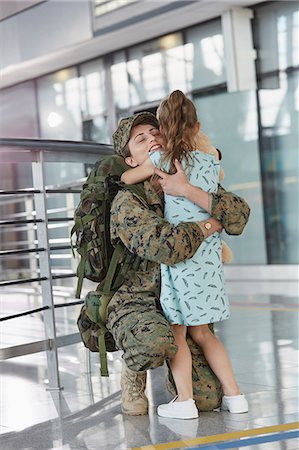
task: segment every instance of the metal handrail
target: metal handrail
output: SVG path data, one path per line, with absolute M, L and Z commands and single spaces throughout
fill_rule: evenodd
M 48 140 L 38 139 L 24 139 L 2 138 L 0 140 L 0 155 L 2 163 L 9 162 L 37 162 L 41 159 L 45 162 L 54 162 L 63 161 L 87 163 L 91 163 L 95 162 L 95 157 L 113 154 L 113 147 L 109 144 L 99 144 L 91 142 L 67 141 Z M 82 160 L 82 156 L 84 153 L 84 160 Z
M 34 313 L 41 312 L 46 310 L 49 309 L 49 306 L 43 306 L 45 307 L 36 308 L 29 310 L 24 311 L 24 312 L 2 317 L 0 318 L 0 322 L 29 315 L 33 314 Z M 58 308 L 73 306 L 82 304 L 85 302 L 82 300 L 75 300 L 75 301 L 64 303 L 55 304 L 54 307 L 55 309 Z
M 28 219 L 23 217 L 9 214 L 9 218 L 0 221 L 4 232 L 9 225 L 25 225 L 32 224 L 37 232 L 37 240 L 33 239 L 36 248 L 17 249 L 0 251 L 2 256 L 19 255 L 35 255 L 39 262 L 39 269 L 34 270 L 38 276 L 32 276 L 27 278 L 0 282 L 0 287 L 16 286 L 28 283 L 32 284 L 40 283 L 43 303 L 41 307 L 3 317 L 1 321 L 36 313 L 42 313 L 44 317 L 45 331 L 45 340 L 37 341 L 8 348 L 0 349 L 0 360 L 41 351 L 47 352 L 49 382 L 52 388 L 60 389 L 57 349 L 63 345 L 69 345 L 80 341 L 78 333 L 57 337 L 56 332 L 54 309 L 82 304 L 82 300 L 74 299 L 70 302 L 54 305 L 52 280 L 75 277 L 73 270 L 69 274 L 69 269 L 63 273 L 62 267 L 58 274 L 50 266 L 50 250 L 65 250 L 70 249 L 70 245 L 51 246 L 47 234 L 48 223 L 60 222 L 65 223 L 72 221 L 72 217 L 49 218 L 45 203 L 46 198 L 51 195 L 60 194 L 76 194 L 80 193 L 78 186 L 83 183 L 84 179 L 62 185 L 44 186 L 43 166 L 45 162 L 69 162 L 94 163 L 99 156 L 111 155 L 113 151 L 112 145 L 90 142 L 59 141 L 39 139 L 24 139 L 0 138 L 0 159 L 2 163 L 32 163 L 33 187 L 28 189 L 18 189 L 0 190 L 0 204 L 5 205 L 22 201 L 30 202 L 34 199 L 35 209 L 33 219 L 31 211 Z M 67 203 L 65 211 L 71 211 Z M 24 228 L 19 226 L 19 230 Z
M 87 151 L 89 153 L 93 153 L 97 155 L 108 155 L 113 153 L 113 149 L 112 145 L 85 141 L 52 140 L 42 139 L 14 138 L 0 138 L 0 152 L 5 151 L 5 147 L 13 148 L 17 148 L 24 152 L 29 150 L 34 152 L 45 151 L 57 152 L 61 151 L 69 153 L 80 153 L 83 151 Z

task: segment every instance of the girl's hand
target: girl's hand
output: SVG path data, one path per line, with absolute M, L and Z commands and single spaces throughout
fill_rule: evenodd
M 185 197 L 187 193 L 188 188 L 190 185 L 189 181 L 186 176 L 179 161 L 176 160 L 174 164 L 177 170 L 175 174 L 170 175 L 156 168 L 155 172 L 160 178 L 159 182 L 161 186 L 164 193 L 175 196 L 181 196 Z

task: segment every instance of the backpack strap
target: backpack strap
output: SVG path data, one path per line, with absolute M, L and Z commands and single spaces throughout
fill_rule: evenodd
M 111 291 L 112 284 L 120 259 L 124 252 L 124 247 L 123 245 L 120 241 L 116 246 L 114 250 L 105 279 L 105 280 L 102 291 L 105 294 L 109 294 Z
M 85 271 L 85 265 L 87 252 L 86 249 L 86 245 L 84 245 L 82 250 L 81 259 L 77 268 L 77 276 L 78 278 L 76 292 L 76 298 L 80 299 L 81 292 L 82 288 L 84 275 Z
M 98 338 L 99 353 L 100 363 L 100 370 L 101 376 L 109 376 L 108 369 L 107 356 L 105 338 L 105 334 L 107 330 L 104 324 L 106 320 L 106 312 L 108 304 L 114 293 L 115 289 L 112 289 L 112 283 L 115 276 L 116 272 L 120 259 L 124 252 L 124 248 L 122 244 L 118 243 L 115 248 L 113 253 L 109 267 L 106 275 L 105 280 L 103 287 L 101 291 L 103 294 L 101 307 L 99 312 L 100 320 L 96 323 L 101 327 L 102 331 Z M 103 298 L 105 295 L 105 302 Z
M 107 356 L 105 340 L 105 334 L 106 330 L 104 329 L 102 333 L 98 336 L 99 360 L 100 358 L 100 370 L 101 376 L 103 376 L 108 377 L 109 375 L 108 369 Z

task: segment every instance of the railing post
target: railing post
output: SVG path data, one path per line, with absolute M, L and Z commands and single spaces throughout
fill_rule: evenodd
M 75 202 L 74 195 L 76 194 L 71 193 L 67 193 L 66 196 L 66 205 L 67 215 L 70 210 L 72 214 L 73 215 L 74 215 L 75 207 Z M 78 264 L 78 257 L 73 257 L 73 255 L 72 254 L 71 263 L 71 268 L 74 273 L 76 273 L 77 268 Z M 71 231 L 73 224 L 71 223 L 69 223 L 69 237 L 71 232 Z M 74 288 L 74 296 L 75 294 L 75 286 Z M 74 241 L 74 236 L 72 238 Z M 76 251 L 75 254 L 76 256 Z
M 33 215 L 34 205 L 34 198 L 31 196 L 25 196 L 24 199 L 24 206 L 26 215 L 25 219 L 33 219 L 36 217 Z M 30 278 L 35 276 L 33 275 L 37 273 L 38 266 L 38 262 L 35 253 L 30 253 L 29 256 Z M 27 231 L 27 235 L 28 247 L 32 244 L 34 245 L 36 236 L 35 235 L 35 228 L 34 224 L 28 224 Z M 31 308 L 31 300 L 35 307 L 37 307 L 36 302 L 37 304 L 38 299 L 33 293 L 33 295 L 29 293 L 27 296 L 28 300 L 29 308 Z M 33 286 L 32 286 L 36 294 L 38 288 Z
M 44 313 L 44 320 L 45 338 L 50 339 L 51 347 L 47 352 L 47 364 L 49 384 L 49 389 L 61 389 L 60 382 L 58 360 L 58 354 L 56 342 L 56 334 L 55 317 L 53 295 L 52 280 L 50 260 L 50 253 L 48 231 L 48 222 L 44 174 L 43 151 L 35 152 L 36 156 L 36 161 L 32 163 L 33 187 L 41 192 L 34 195 L 36 214 L 36 219 L 42 219 L 42 222 L 37 222 L 37 234 L 38 246 L 46 250 L 39 252 L 39 260 L 40 276 L 47 278 L 41 282 L 42 304 L 49 307 Z

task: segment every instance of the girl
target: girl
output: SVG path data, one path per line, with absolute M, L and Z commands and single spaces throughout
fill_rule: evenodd
M 198 412 L 193 399 L 191 354 L 186 341 L 187 330 L 192 339 L 201 347 L 210 366 L 221 382 L 224 393 L 221 408 L 234 413 L 248 412 L 248 405 L 245 396 L 241 393 L 234 377 L 233 371 L 224 346 L 210 330 L 208 324 L 227 319 L 230 315 L 228 301 L 224 286 L 223 268 L 221 260 L 221 241 L 219 233 L 209 234 L 210 224 L 207 220 L 211 217 L 205 210 L 184 198 L 165 195 L 165 219 L 174 224 L 184 221 L 206 220 L 204 231 L 206 239 L 192 258 L 174 266 L 161 266 L 162 283 L 160 299 L 164 314 L 171 324 L 178 350 L 170 365 L 176 386 L 178 395 L 170 403 L 158 406 L 158 416 L 186 419 L 198 418 Z M 160 125 L 160 129 L 166 140 L 165 148 L 161 149 L 153 148 L 148 158 L 142 165 L 129 170 L 123 174 L 122 181 L 129 185 L 143 181 L 153 175 L 156 167 L 171 173 L 175 173 L 176 161 L 180 161 L 191 183 L 207 192 L 217 192 L 220 167 L 214 156 L 204 153 L 200 149 L 200 128 L 194 104 L 180 91 L 174 91 L 158 106 L 157 115 Z M 125 161 L 130 165 L 130 160 Z

